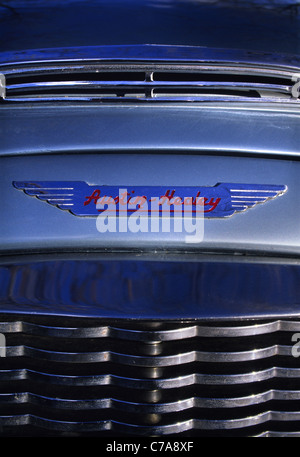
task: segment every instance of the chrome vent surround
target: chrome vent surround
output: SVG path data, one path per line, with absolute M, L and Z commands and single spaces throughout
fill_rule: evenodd
M 4 102 L 91 101 L 113 102 L 124 101 L 130 102 L 147 101 L 227 101 L 288 102 L 299 103 L 298 98 L 293 97 L 292 88 L 295 84 L 293 80 L 294 72 L 282 69 L 273 69 L 268 67 L 240 65 L 194 64 L 165 64 L 151 63 L 147 64 L 137 63 L 118 64 L 98 63 L 91 63 L 39 64 L 41 65 L 19 64 L 12 66 L 0 67 L 0 72 L 4 74 L 6 79 L 6 96 Z
M 292 355 L 293 334 L 300 331 L 300 319 L 264 321 L 245 320 L 226 322 L 187 322 L 105 321 L 93 319 L 26 316 L 15 318 L 11 315 L 1 317 L 0 331 L 6 335 L 6 357 L 1 357 L 0 382 L 0 433 L 6 436 L 47 435 L 111 436 L 130 435 L 157 436 L 163 435 L 200 436 L 300 436 L 300 361 Z

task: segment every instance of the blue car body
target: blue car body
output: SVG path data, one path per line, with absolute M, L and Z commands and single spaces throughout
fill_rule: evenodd
M 283 1 L 270 5 L 265 2 L 222 2 L 150 0 L 95 1 L 7 1 L 0 4 L 0 73 L 4 80 L 0 111 L 0 193 L 2 203 L 0 225 L 0 331 L 5 340 L 0 359 L 0 423 L 2 436 L 117 435 L 166 436 L 300 436 L 300 368 L 298 363 L 300 250 L 300 173 L 299 112 L 300 45 L 298 5 Z M 142 194 L 148 202 L 154 197 L 187 196 L 195 206 L 197 196 L 203 196 L 204 211 L 198 239 L 180 231 L 143 229 L 144 219 L 121 230 L 104 229 L 98 198 L 106 193 L 118 204 L 117 223 L 122 221 L 119 189 Z

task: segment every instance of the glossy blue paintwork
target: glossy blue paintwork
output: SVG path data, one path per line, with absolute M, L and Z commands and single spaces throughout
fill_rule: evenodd
M 147 153 L 155 151 L 156 155 L 161 153 L 218 154 L 227 154 L 236 153 L 246 156 L 250 154 L 256 156 L 267 155 L 271 157 L 285 155 L 289 157 L 299 156 L 300 152 L 299 134 L 300 126 L 300 112 L 298 108 L 278 106 L 276 110 L 270 106 L 259 107 L 254 105 L 213 104 L 185 104 L 178 106 L 163 104 L 159 106 L 139 105 L 105 105 L 91 104 L 87 106 L 82 104 L 63 106 L 52 105 L 42 106 L 25 105 L 8 107 L 3 105 L 0 110 L 0 155 L 35 155 L 66 154 L 74 152 L 85 154 L 89 152 L 96 153 L 112 152 L 127 153 L 138 152 Z M 67 173 L 60 179 L 70 179 Z M 214 184 L 221 180 L 216 176 Z M 40 180 L 45 178 L 35 177 Z
M 33 313 L 55 315 L 115 318 L 144 319 L 206 319 L 276 317 L 286 315 L 300 316 L 300 298 L 299 293 L 300 265 L 292 264 L 229 262 L 188 259 L 181 256 L 160 259 L 153 255 L 145 259 L 141 256 L 131 254 L 124 259 L 108 255 L 91 260 L 83 257 L 76 260 L 58 260 L 28 261 L 17 260 L 0 265 L 0 305 L 2 313 Z
M 11 260 L 0 265 L 0 303 L 2 312 L 161 319 L 224 318 L 299 315 L 299 264 L 289 264 L 285 259 L 300 256 L 300 231 L 299 200 L 300 190 L 299 137 L 300 115 L 298 107 L 280 103 L 276 106 L 240 103 L 159 104 L 154 106 L 144 104 L 100 105 L 96 103 L 54 104 L 33 107 L 30 103 L 13 106 L 2 104 L 0 108 L 0 187 L 1 203 L 0 247 L 1 255 L 11 255 Z M 0 7 L 0 61 L 4 68 L 25 62 L 44 62 L 105 59 L 109 61 L 209 62 L 261 64 L 274 69 L 283 64 L 299 71 L 299 16 L 278 10 L 247 9 L 209 4 L 195 1 L 124 0 L 118 1 L 67 2 L 51 8 L 49 2 L 10 2 L 16 9 Z M 193 261 L 183 256 L 187 248 L 182 239 L 168 234 L 98 234 L 93 218 L 76 218 L 15 190 L 11 182 L 24 180 L 45 181 L 79 180 L 93 185 L 168 186 L 213 186 L 218 182 L 249 183 L 287 186 L 288 192 L 280 198 L 229 219 L 208 221 L 203 242 L 192 249 L 197 252 Z M 83 260 L 48 260 L 45 254 L 49 252 L 85 252 Z M 154 255 L 146 260 L 134 257 L 115 259 L 113 251 L 150 252 Z M 261 258 L 275 256 L 273 263 L 230 262 L 235 258 L 251 258 L 254 254 Z M 34 251 L 41 253 L 42 260 L 25 262 L 13 256 Z M 109 251 L 109 257 L 92 259 L 92 252 Z M 202 252 L 214 253 L 213 262 L 201 261 Z M 225 261 L 215 261 L 227 253 L 233 254 Z M 174 252 L 182 252 L 175 260 L 172 256 Z
M 278 68 L 295 69 L 296 72 L 300 67 L 300 57 L 298 54 L 284 53 L 277 52 L 277 53 L 239 49 L 232 49 L 216 48 L 201 46 L 183 46 L 159 44 L 150 44 L 116 45 L 111 45 L 45 48 L 38 48 L 7 51 L 0 52 L 0 66 L 2 64 L 4 71 L 6 66 L 16 65 L 15 69 L 18 70 L 18 65 L 26 63 L 35 64 L 33 63 L 68 62 L 77 62 L 79 65 L 85 62 L 99 62 L 103 61 L 112 63 L 116 61 L 149 62 L 162 62 L 166 63 L 177 62 L 182 63 L 186 62 L 193 63 L 226 63 L 258 65 L 268 66 Z
M 107 249 L 173 249 L 206 251 L 222 253 L 226 250 L 233 252 L 258 252 L 262 254 L 295 255 L 300 253 L 300 219 L 296 209 L 298 204 L 300 163 L 296 161 L 250 157 L 234 157 L 229 155 L 181 154 L 125 153 L 117 154 L 100 152 L 92 154 L 87 153 L 75 154 L 58 154 L 7 156 L 0 159 L 3 176 L 0 185 L 0 192 L 3 198 L 0 251 L 5 252 L 23 250 L 47 251 L 70 249 L 74 250 Z M 190 247 L 185 240 L 186 233 L 141 231 L 111 232 L 100 233 L 97 228 L 97 217 L 75 217 L 35 198 L 27 196 L 12 186 L 12 181 L 24 181 L 24 176 L 30 176 L 32 181 L 83 180 L 91 185 L 102 185 L 119 186 L 121 181 L 129 187 L 142 186 L 159 186 L 163 183 L 170 187 L 214 186 L 216 182 L 251 183 L 255 176 L 255 184 L 280 186 L 287 186 L 287 191 L 281 196 L 268 203 L 259 205 L 232 217 L 220 219 L 212 218 L 204 221 L 204 239 Z
M 258 5 L 251 8 L 243 8 L 244 1 L 206 3 L 202 1 L 192 0 L 106 0 L 73 1 L 67 0 L 58 2 L 46 1 L 10 0 L 9 5 L 15 6 L 15 10 L 0 7 L 0 42 L 3 50 L 17 50 L 77 46 L 151 44 L 203 46 L 207 47 L 281 53 L 299 54 L 299 17 L 290 10 L 278 7 L 267 10 Z

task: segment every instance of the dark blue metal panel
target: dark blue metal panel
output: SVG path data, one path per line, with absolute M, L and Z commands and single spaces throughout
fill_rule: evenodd
M 290 14 L 292 10 L 285 10 L 279 7 L 267 10 L 259 7 L 241 8 L 244 2 L 209 2 L 190 0 L 127 0 L 51 1 L 10 0 L 8 4 L 11 8 L 0 7 L 0 41 L 4 50 L 15 50 L 67 46 L 76 46 L 134 44 L 145 44 L 145 43 L 233 48 L 299 54 L 299 20 L 296 14 Z
M 244 155 L 252 154 L 258 157 L 265 153 L 270 156 L 281 155 L 299 156 L 299 139 L 298 135 L 300 118 L 298 109 L 280 107 L 280 111 L 269 108 L 248 107 L 228 105 L 215 107 L 204 104 L 199 105 L 171 106 L 128 105 L 122 106 L 100 105 L 84 106 L 80 105 L 74 106 L 56 106 L 49 105 L 43 107 L 26 105 L 11 107 L 3 106 L 0 112 L 0 155 L 47 154 L 54 153 L 119 151 L 128 153 L 133 151 L 158 153 L 162 151 L 178 152 L 179 151 L 199 153 L 226 154 L 234 152 Z
M 145 258 L 132 255 L 124 259 L 112 256 L 91 260 L 82 259 L 7 263 L 0 266 L 0 304 L 2 313 L 33 313 L 55 315 L 115 318 L 162 319 L 215 319 L 249 317 L 300 316 L 300 266 L 296 264 L 231 262 L 191 260 L 182 256 L 165 259 Z
M 218 252 L 258 252 L 270 255 L 300 255 L 300 217 L 296 208 L 300 185 L 299 181 L 300 169 L 299 161 L 261 159 L 241 157 L 178 154 L 84 154 L 38 155 L 0 158 L 0 165 L 3 175 L 0 184 L 0 192 L 3 201 L 0 231 L 0 252 L 33 251 L 81 250 L 102 249 L 173 249 Z M 139 187 L 167 187 L 176 191 L 183 187 L 210 187 L 216 190 L 215 183 L 246 183 L 264 186 L 268 185 L 278 189 L 286 189 L 285 194 L 266 203 L 255 206 L 232 217 L 190 220 L 194 226 L 182 224 L 181 228 L 175 227 L 175 219 L 166 230 L 162 223 L 157 227 L 152 226 L 151 215 L 135 222 L 143 225 L 138 228 L 134 222 L 134 213 L 127 218 L 114 218 L 116 223 L 103 229 L 100 217 L 75 217 L 67 211 L 60 210 L 18 190 L 12 185 L 13 181 L 21 182 L 28 181 L 32 183 L 40 181 L 83 181 L 92 186 L 107 186 L 131 191 Z M 241 193 L 234 202 L 241 209 L 240 202 L 243 198 Z M 92 194 L 88 190 L 81 201 Z M 130 224 L 132 215 L 134 226 Z M 121 219 L 125 226 L 120 226 Z
M 186 46 L 146 44 L 95 46 L 92 44 L 88 46 L 47 48 L 32 48 L 0 52 L 0 65 L 8 65 L 28 63 L 56 62 L 83 61 L 112 62 L 116 61 L 161 62 L 167 63 L 174 62 L 182 63 L 187 62 L 194 62 L 199 63 L 203 62 L 230 63 L 242 63 L 262 65 L 283 66 L 296 69 L 300 67 L 300 58 L 297 54 L 274 52 L 254 51 L 250 51 L 246 49 L 223 49 L 224 44 L 220 44 L 220 48 L 216 48 L 200 46 Z

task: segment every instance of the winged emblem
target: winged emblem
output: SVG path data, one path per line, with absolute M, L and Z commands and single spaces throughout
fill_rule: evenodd
M 236 213 L 245 211 L 255 206 L 266 202 L 284 194 L 288 190 L 286 185 L 246 184 L 220 183 L 210 187 L 200 187 L 196 186 L 190 187 L 146 186 L 124 186 L 90 185 L 83 181 L 14 181 L 13 185 L 16 189 L 21 190 L 26 194 L 48 203 L 62 210 L 68 211 L 74 215 L 82 217 L 93 217 L 106 210 L 109 203 L 114 203 L 117 215 L 121 215 L 121 205 L 128 205 L 128 212 L 136 210 L 140 205 L 143 197 L 145 211 L 151 212 L 151 204 L 155 199 L 168 201 L 170 205 L 190 202 L 191 212 L 196 212 L 196 205 L 202 198 L 204 216 L 210 218 L 222 218 L 229 217 Z

